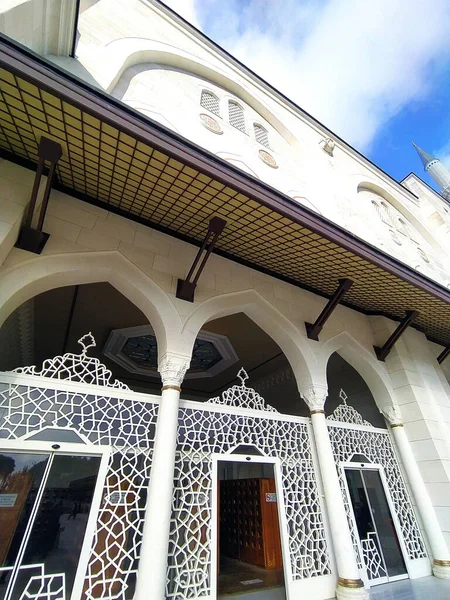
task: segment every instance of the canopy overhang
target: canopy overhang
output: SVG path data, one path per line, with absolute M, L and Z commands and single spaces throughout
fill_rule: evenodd
M 62 145 L 63 155 L 58 163 L 55 187 L 64 192 L 197 245 L 201 245 L 211 218 L 217 215 L 228 222 L 216 245 L 216 253 L 328 298 L 334 293 L 339 279 L 346 278 L 355 281 L 342 303 L 366 314 L 384 315 L 395 320 L 401 320 L 408 309 L 420 311 L 414 326 L 425 333 L 429 339 L 443 345 L 450 344 L 450 292 L 441 286 L 284 195 L 94 88 L 64 72 L 5 37 L 0 35 L 0 153 L 4 158 L 35 169 L 38 161 L 38 144 L 42 135 Z

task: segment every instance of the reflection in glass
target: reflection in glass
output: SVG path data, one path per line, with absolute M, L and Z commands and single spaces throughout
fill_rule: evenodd
M 101 459 L 97 457 L 55 455 L 36 517 L 26 548 L 22 566 L 43 563 L 46 574 L 65 573 L 66 587 L 66 597 L 70 597 L 83 541 Z M 25 571 L 16 582 L 13 598 L 19 598 L 29 577 Z
M 389 577 L 392 577 L 406 573 L 406 569 L 397 535 L 380 476 L 378 471 L 363 471 L 363 476 L 372 511 L 373 518 L 382 550 Z
M 22 543 L 29 520 L 50 454 L 35 454 L 2 452 L 0 456 L 0 599 L 4 598 L 9 580 Z
M 53 597 L 70 597 L 77 569 L 100 464 L 100 457 L 60 455 L 53 455 L 51 464 L 49 454 L 2 453 L 0 457 L 0 600 L 18 600 L 22 597 L 32 597 L 37 594 Z
M 398 538 L 381 479 L 378 471 L 366 469 L 346 469 L 345 473 L 358 532 L 361 543 L 373 544 L 374 551 L 378 552 L 381 562 L 375 573 L 368 571 L 369 580 L 385 576 L 392 577 L 405 574 L 407 572 Z

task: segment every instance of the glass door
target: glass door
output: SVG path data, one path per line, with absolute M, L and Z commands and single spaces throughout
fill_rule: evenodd
M 345 472 L 353 510 L 368 578 L 371 585 L 387 582 L 392 579 L 407 576 L 407 572 L 400 545 L 380 475 L 377 470 L 348 468 Z
M 33 453 L 0 451 L 0 600 L 27 600 L 44 598 L 48 600 L 69 600 L 73 585 L 102 457 L 52 452 Z

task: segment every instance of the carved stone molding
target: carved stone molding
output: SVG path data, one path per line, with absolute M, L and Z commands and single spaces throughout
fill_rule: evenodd
M 303 388 L 299 390 L 301 396 L 307 405 L 310 411 L 316 411 L 323 410 L 326 399 L 328 395 L 328 390 L 327 386 L 323 385 L 316 385 Z
M 290 367 L 286 367 L 286 368 L 279 370 L 274 373 L 265 376 L 259 379 L 255 382 L 253 387 L 257 392 L 261 393 L 278 385 L 287 381 L 291 381 L 295 379 L 292 369 Z
M 16 312 L 17 316 L 20 345 L 20 349 L 22 364 L 29 364 L 33 362 L 34 358 L 34 299 L 30 299 L 19 307 Z
M 389 407 L 383 408 L 381 411 L 390 425 L 393 426 L 397 426 L 402 424 L 402 419 L 400 407 L 395 405 Z
M 163 386 L 180 386 L 190 365 L 190 359 L 185 356 L 170 353 L 166 353 L 159 362 L 158 369 L 162 380 Z

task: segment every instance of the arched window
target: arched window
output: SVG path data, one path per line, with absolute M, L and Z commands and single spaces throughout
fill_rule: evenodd
M 229 100 L 228 104 L 229 116 L 229 122 L 232 126 L 245 133 L 246 132 L 244 111 L 242 107 L 235 101 Z
M 382 209 L 383 207 L 384 215 L 382 212 L 382 219 L 386 224 L 391 225 L 392 225 L 392 217 L 390 209 L 386 202 L 382 201 L 380 202 Z
M 202 107 L 216 115 L 220 117 L 220 111 L 219 98 L 212 93 L 206 90 L 202 90 L 201 95 L 200 103 Z
M 253 125 L 255 138 L 257 142 L 268 148 L 270 148 L 268 135 L 268 131 L 262 126 L 260 124 L 254 123 Z

